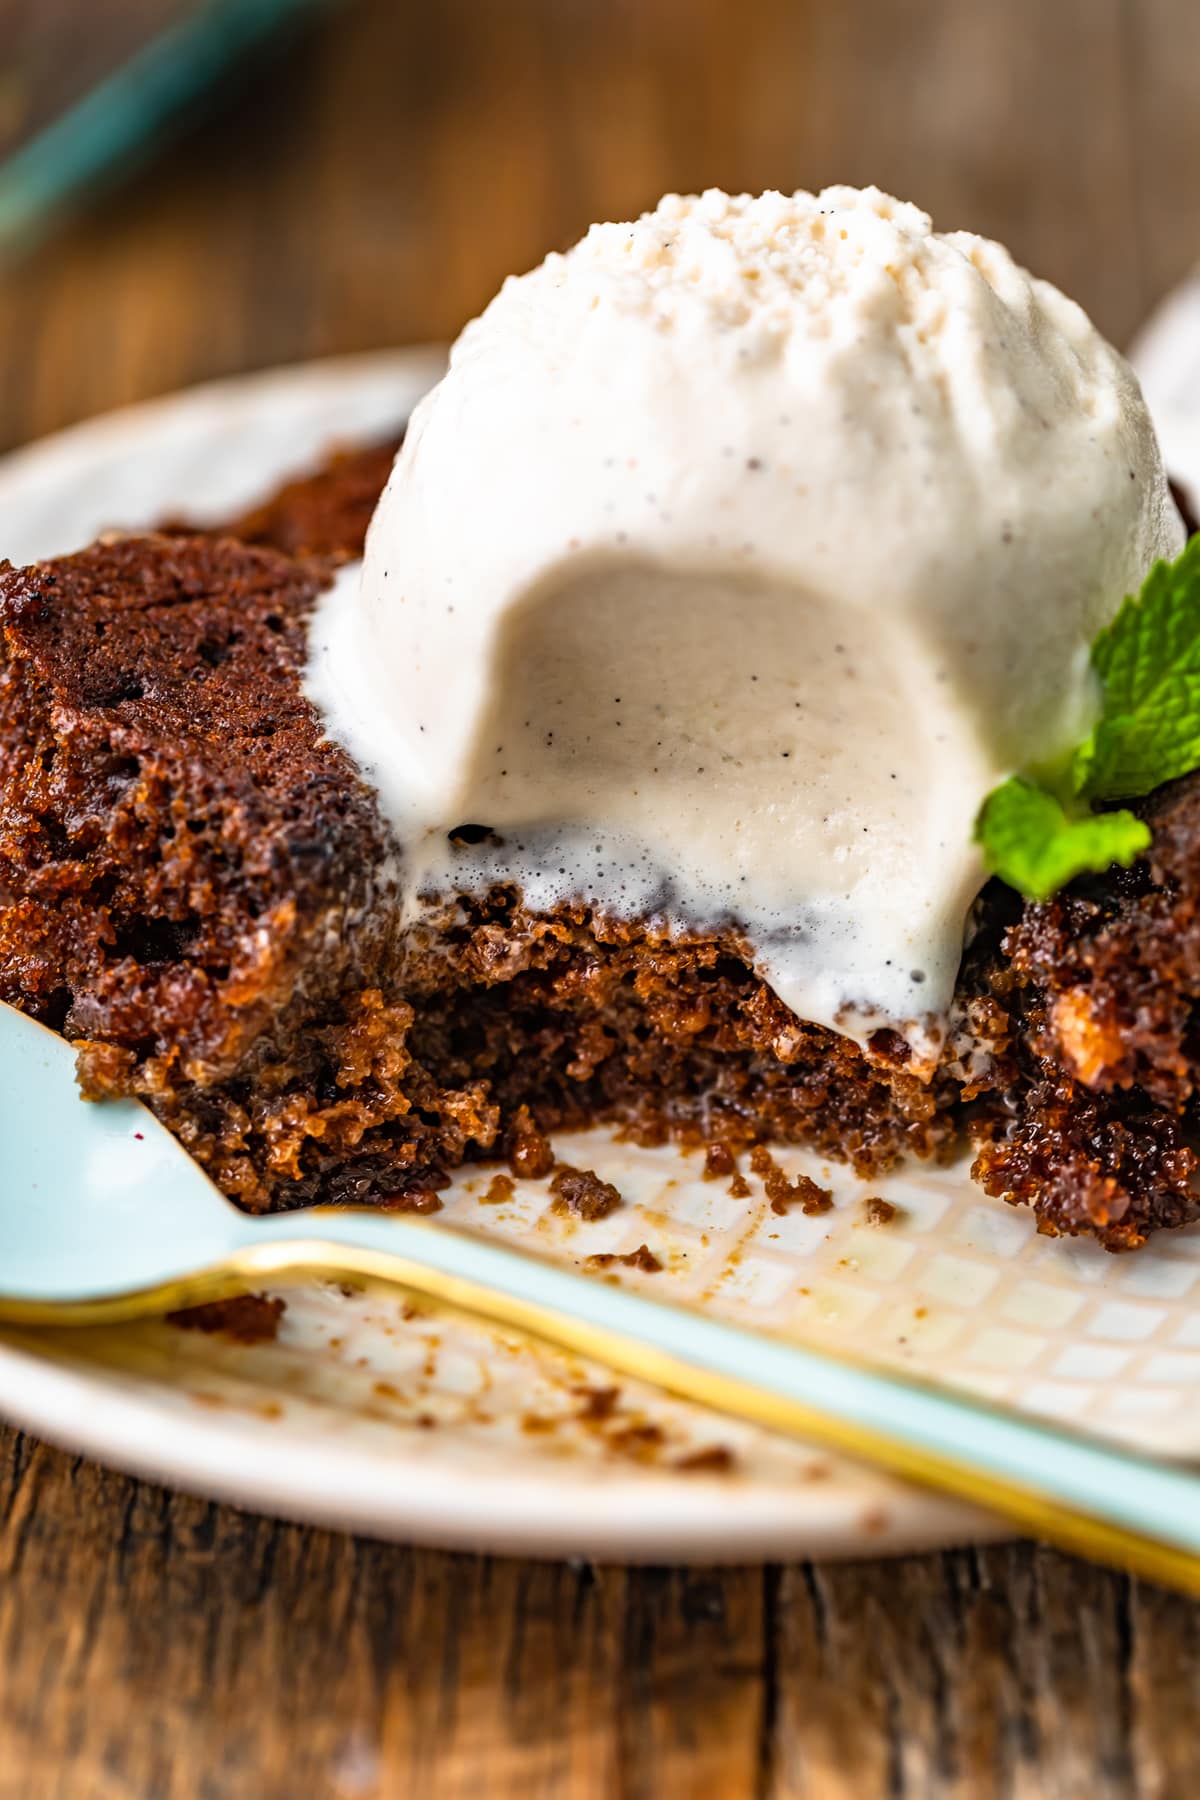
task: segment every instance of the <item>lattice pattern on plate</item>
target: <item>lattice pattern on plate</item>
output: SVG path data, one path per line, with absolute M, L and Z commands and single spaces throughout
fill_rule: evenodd
M 698 1159 L 616 1145 L 591 1134 L 562 1141 L 564 1159 L 594 1168 L 626 1195 L 626 1205 L 595 1224 L 576 1223 L 551 1211 L 545 1187 L 520 1183 L 510 1204 L 480 1205 L 487 1178 L 467 1176 L 450 1199 L 446 1217 L 571 1260 L 647 1245 L 664 1265 L 661 1274 L 634 1277 L 661 1295 L 701 1302 L 734 1320 L 803 1337 L 834 1342 L 1043 1414 L 1057 1416 L 1174 1456 L 1200 1456 L 1200 1312 L 1191 1299 L 1200 1273 L 1200 1228 L 1163 1234 L 1135 1256 L 1114 1257 L 1090 1242 L 1041 1238 L 1029 1213 L 990 1199 L 971 1184 L 965 1163 L 946 1169 L 915 1165 L 882 1181 L 862 1184 L 844 1170 L 796 1152 L 779 1151 L 776 1159 L 790 1176 L 803 1171 L 834 1192 L 835 1206 L 823 1215 L 774 1214 L 753 1174 L 750 1198 L 733 1198 L 725 1181 L 704 1181 Z M 880 1196 L 897 1210 L 888 1224 L 871 1223 L 866 1200 Z

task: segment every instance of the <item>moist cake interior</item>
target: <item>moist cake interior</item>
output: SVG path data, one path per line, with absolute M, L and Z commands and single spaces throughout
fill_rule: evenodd
M 371 791 L 302 693 L 307 617 L 338 561 L 357 556 L 396 444 L 339 454 L 250 513 L 204 533 L 172 521 L 157 535 L 108 539 L 76 555 L 24 570 L 0 566 L 0 995 L 75 1040 L 85 1094 L 140 1094 L 234 1200 L 258 1211 L 332 1200 L 426 1209 L 463 1161 L 505 1158 L 520 1175 L 549 1173 L 552 1131 L 608 1120 L 643 1144 L 673 1139 L 703 1147 L 710 1176 L 741 1184 L 740 1159 L 756 1145 L 803 1143 L 872 1177 L 906 1154 L 943 1157 L 970 1142 L 976 1176 L 989 1193 L 1034 1207 L 1044 1231 L 1093 1234 L 1114 1250 L 1194 1218 L 1195 1001 L 1200 994 L 1200 783 L 1189 777 L 1142 803 L 1155 831 L 1151 853 L 1131 870 L 1085 880 L 1040 907 L 993 882 L 977 904 L 947 1045 L 931 1078 L 912 1069 L 902 1039 L 880 1031 L 865 1054 L 847 1039 L 796 1018 L 755 974 L 736 932 L 683 936 L 569 907 L 538 916 L 508 887 L 474 899 L 454 895 L 416 931 L 402 929 L 395 849 Z

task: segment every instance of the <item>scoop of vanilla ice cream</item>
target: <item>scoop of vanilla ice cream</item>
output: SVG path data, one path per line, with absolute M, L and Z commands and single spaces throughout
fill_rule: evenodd
M 1153 562 L 1183 542 L 1149 419 L 1133 374 L 1074 303 L 1018 267 L 1002 247 L 967 233 L 936 233 L 927 214 L 876 191 L 837 187 L 807 195 L 669 197 L 636 223 L 596 225 L 576 247 L 506 285 L 454 346 L 447 376 L 418 408 L 370 530 L 362 574 L 345 576 L 317 618 L 311 690 L 379 787 L 404 845 L 415 891 L 460 890 L 515 879 L 535 906 L 581 897 L 612 913 L 654 915 L 674 927 L 735 924 L 765 977 L 795 1013 L 864 1039 L 881 1022 L 932 1042 L 953 990 L 967 908 L 983 877 L 971 830 L 981 799 L 1004 776 L 1054 757 L 1087 732 L 1095 703 L 1090 642 Z M 449 842 L 461 824 L 490 828 L 483 842 Z

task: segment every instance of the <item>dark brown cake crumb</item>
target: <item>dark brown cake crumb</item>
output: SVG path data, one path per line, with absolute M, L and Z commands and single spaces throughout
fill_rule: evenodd
M 728 1194 L 734 1198 L 747 1198 L 753 1190 L 739 1168 L 735 1151 L 729 1143 L 724 1141 L 710 1141 L 705 1148 L 705 1162 L 703 1176 L 704 1180 L 729 1179 Z
M 898 1209 L 893 1204 L 878 1196 L 872 1196 L 864 1200 L 863 1204 L 866 1221 L 872 1225 L 885 1225 L 890 1223 L 896 1218 Z
M 714 1445 L 694 1451 L 675 1460 L 670 1467 L 682 1473 L 705 1474 L 726 1474 L 732 1472 L 736 1466 L 736 1455 L 728 1446 Z
M 621 1390 L 615 1386 L 600 1388 L 581 1386 L 572 1390 L 580 1405 L 577 1416 L 582 1422 L 600 1425 L 612 1418 L 620 1402 Z
M 623 1266 L 649 1273 L 661 1272 L 663 1264 L 644 1242 L 634 1250 L 623 1254 L 609 1253 L 595 1253 L 586 1258 L 588 1268 L 603 1269 L 618 1266 Z
M 594 1171 L 576 1169 L 566 1165 L 559 1165 L 549 1184 L 554 1197 L 554 1211 L 589 1222 L 604 1218 L 622 1204 L 622 1196 L 616 1187 L 600 1178 Z
M 427 1216 L 442 1210 L 442 1202 L 435 1188 L 422 1186 L 390 1193 L 379 1193 L 372 1202 L 382 1211 L 398 1214 Z M 449 1186 L 449 1176 L 442 1178 L 442 1185 Z
M 651 1462 L 656 1460 L 666 1440 L 666 1435 L 663 1428 L 651 1422 L 635 1422 L 609 1434 L 606 1439 L 607 1447 L 616 1454 L 637 1462 Z
M 501 1205 L 511 1200 L 515 1192 L 515 1184 L 513 1178 L 503 1172 L 497 1172 L 492 1178 L 486 1191 L 481 1198 L 481 1203 L 488 1205 Z
M 523 1103 L 517 1108 L 505 1138 L 505 1151 L 514 1177 L 535 1180 L 544 1178 L 555 1167 L 555 1156 L 548 1138 L 535 1122 L 529 1106 Z
M 183 1329 L 226 1335 L 245 1346 L 275 1341 L 287 1306 L 283 1298 L 260 1294 L 247 1294 L 169 1313 L 166 1321 Z
M 816 1215 L 828 1210 L 833 1206 L 832 1191 L 821 1187 L 810 1178 L 802 1174 L 790 1181 L 765 1146 L 757 1145 L 751 1152 L 751 1168 L 763 1181 L 765 1193 L 775 1214 L 784 1214 L 792 1204 L 798 1204 L 806 1215 Z
M 737 1172 L 737 1164 L 733 1153 L 728 1144 L 721 1142 L 711 1142 L 706 1147 L 703 1177 L 706 1181 L 733 1177 Z

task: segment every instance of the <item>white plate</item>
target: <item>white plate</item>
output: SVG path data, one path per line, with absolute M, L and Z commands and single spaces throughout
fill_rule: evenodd
M 0 1412 L 29 1429 L 112 1464 L 247 1506 L 402 1539 L 535 1554 L 674 1560 L 875 1554 L 992 1534 L 994 1526 L 971 1512 L 624 1382 L 614 1397 L 603 1372 L 467 1325 L 414 1314 L 395 1299 L 313 1287 L 292 1292 L 277 1342 L 249 1346 L 164 1325 L 10 1338 L 0 1344 Z M 1191 1301 L 1200 1273 L 1200 1232 L 1168 1233 L 1135 1258 L 1036 1237 L 1030 1216 L 986 1199 L 959 1169 L 918 1169 L 869 1186 L 797 1152 L 779 1158 L 836 1189 L 832 1213 L 774 1215 L 754 1178 L 751 1198 L 737 1201 L 676 1151 L 635 1151 L 594 1133 L 562 1144 L 562 1155 L 617 1182 L 627 1203 L 603 1221 L 577 1225 L 549 1213 L 545 1186 L 520 1183 L 511 1201 L 488 1204 L 489 1172 L 463 1177 L 447 1197 L 447 1216 L 464 1227 L 526 1240 L 568 1261 L 647 1244 L 665 1266 L 658 1274 L 621 1276 L 755 1324 L 847 1342 L 1033 1411 L 1071 1419 L 1149 1449 L 1200 1455 L 1200 1318 Z M 16 562 L 77 547 L 107 526 L 145 524 L 166 512 L 208 517 L 249 502 L 312 459 L 328 441 L 371 438 L 394 426 L 441 366 L 437 351 L 351 359 L 219 384 L 86 424 L 0 463 L 0 552 Z M 878 1194 L 899 1209 L 888 1225 L 869 1224 L 864 1200 Z

